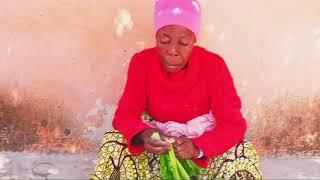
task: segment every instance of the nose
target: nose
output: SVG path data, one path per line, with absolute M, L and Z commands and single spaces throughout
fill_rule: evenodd
M 177 46 L 175 43 L 171 43 L 173 44 L 170 44 L 168 50 L 168 54 L 172 56 L 177 56 L 178 55 Z

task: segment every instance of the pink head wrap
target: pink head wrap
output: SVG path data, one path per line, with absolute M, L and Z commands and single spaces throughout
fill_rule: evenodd
M 170 25 L 180 25 L 185 27 L 192 31 L 195 35 L 197 37 L 198 37 L 200 32 L 201 12 L 200 4 L 195 0 L 157 0 L 155 5 L 154 24 L 155 32 L 157 33 L 159 29 L 165 26 Z

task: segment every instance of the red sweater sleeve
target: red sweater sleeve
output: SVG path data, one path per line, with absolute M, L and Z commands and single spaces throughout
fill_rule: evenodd
M 210 75 L 209 87 L 211 102 L 211 109 L 216 120 L 216 125 L 214 129 L 206 132 L 201 136 L 197 138 L 193 139 L 193 143 L 198 147 L 203 150 L 205 157 L 200 159 L 193 159 L 198 165 L 204 167 L 208 165 L 210 159 L 223 153 L 244 139 L 244 136 L 247 126 L 246 122 L 242 115 L 241 110 L 241 103 L 240 99 L 237 94 L 233 81 L 232 77 L 223 59 L 219 57 L 216 61 L 215 65 L 217 69 L 214 74 Z
M 144 150 L 144 146 L 140 145 L 136 146 L 132 144 L 132 138 L 137 134 L 147 128 L 149 128 L 149 126 L 143 123 L 141 117 L 142 112 L 146 110 L 146 69 L 144 68 L 145 64 L 143 64 L 143 59 L 138 55 L 140 54 L 135 54 L 132 58 L 129 67 L 127 76 L 127 80 L 124 91 L 120 100 L 119 100 L 117 109 L 114 116 L 113 123 L 113 127 L 121 133 L 125 138 L 127 142 L 129 151 L 134 154 L 141 154 Z

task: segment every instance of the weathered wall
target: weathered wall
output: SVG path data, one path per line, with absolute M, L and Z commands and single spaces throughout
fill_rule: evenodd
M 74 129 L 96 130 L 92 127 L 104 125 L 98 131 L 102 132 L 110 123 L 114 106 L 121 94 L 125 82 L 128 63 L 132 54 L 140 49 L 155 45 L 152 24 L 152 9 L 153 1 L 149 0 L 132 1 L 128 0 L 100 0 L 90 1 L 68 0 L 31 0 L 27 1 L 11 0 L 1 0 L 0 5 L 0 86 L 2 99 L 10 100 L 10 105 L 17 107 L 22 104 L 36 108 L 25 111 L 27 117 L 43 121 L 43 113 L 38 113 L 40 104 L 46 106 L 44 114 L 61 112 L 60 120 L 70 121 Z M 262 153 L 287 153 L 309 151 L 319 149 L 320 139 L 319 73 L 320 65 L 320 0 L 284 0 L 280 1 L 272 0 L 255 1 L 251 0 L 238 1 L 224 0 L 201 0 L 203 11 L 203 25 L 199 44 L 222 55 L 226 60 L 233 75 L 244 106 L 243 111 L 250 124 L 249 135 Z

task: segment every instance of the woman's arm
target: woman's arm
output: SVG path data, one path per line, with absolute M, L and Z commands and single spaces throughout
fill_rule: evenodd
M 126 85 L 123 93 L 118 105 L 113 121 L 113 127 L 123 134 L 127 142 L 129 151 L 133 154 L 139 154 L 146 150 L 151 153 L 158 154 L 162 154 L 170 149 L 170 144 L 165 141 L 152 140 L 151 136 L 153 132 L 157 132 L 162 135 L 162 134 L 159 130 L 151 128 L 147 124 L 143 123 L 142 114 L 146 109 L 146 103 L 147 99 L 146 88 L 147 81 L 146 74 L 147 70 L 145 62 L 143 62 L 143 57 L 139 54 L 135 54 L 130 63 L 128 73 Z
M 209 83 L 209 87 L 211 98 L 211 109 L 214 115 L 216 120 L 214 129 L 206 132 L 201 136 L 192 140 L 195 145 L 204 152 L 204 158 L 198 159 L 193 159 L 197 164 L 205 166 L 211 158 L 221 154 L 243 140 L 244 136 L 247 126 L 246 122 L 242 115 L 241 110 L 241 103 L 240 99 L 237 94 L 233 81 L 232 77 L 223 59 L 221 58 L 216 60 L 215 66 L 218 70 L 213 74 Z
M 128 147 L 131 153 L 138 154 L 144 151 L 143 144 L 137 145 L 132 144 L 132 139 L 135 135 L 150 127 L 142 122 L 141 116 L 143 111 L 145 111 L 146 107 L 146 72 L 145 65 L 142 60 L 139 54 L 135 54 L 130 62 L 127 77 L 127 81 L 121 98 L 118 103 L 118 107 L 115 113 L 113 121 L 113 127 L 117 130 L 122 134 L 123 134 L 128 143 Z

